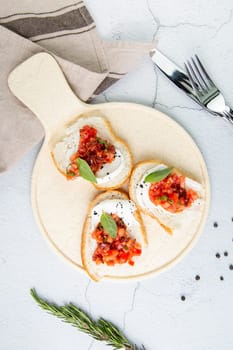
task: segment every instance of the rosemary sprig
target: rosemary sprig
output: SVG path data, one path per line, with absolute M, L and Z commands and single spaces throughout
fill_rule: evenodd
M 39 297 L 35 289 L 34 288 L 30 290 L 31 295 L 41 308 L 47 311 L 55 316 L 59 318 L 64 322 L 70 324 L 85 333 L 97 340 L 106 342 L 108 345 L 112 346 L 115 350 L 124 348 L 126 350 L 146 350 L 144 346 L 139 347 L 129 341 L 121 331 L 109 321 L 104 320 L 106 319 L 101 318 L 95 321 L 85 312 L 81 309 L 71 303 L 60 306 L 54 303 L 48 301 Z

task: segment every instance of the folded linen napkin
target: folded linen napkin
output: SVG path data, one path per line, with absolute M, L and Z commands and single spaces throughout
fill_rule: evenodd
M 9 90 L 7 83 L 9 73 L 19 64 L 32 55 L 42 51 L 51 52 L 62 68 L 70 85 L 75 93 L 84 101 L 86 101 L 105 90 L 122 77 L 143 58 L 154 45 L 154 43 L 131 43 L 119 41 L 104 41 L 99 37 L 93 19 L 82 1 L 74 2 L 65 7 L 66 0 L 63 0 L 63 7 L 57 8 L 60 4 L 61 0 L 39 0 L 35 2 L 8 0 L 0 10 L 0 142 L 0 174 L 8 169 L 28 150 L 43 138 L 44 132 L 39 120 L 19 101 L 15 98 Z

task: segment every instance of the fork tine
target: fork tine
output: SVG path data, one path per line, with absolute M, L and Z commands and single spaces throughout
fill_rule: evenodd
M 196 62 L 197 61 L 193 58 L 191 58 L 191 60 L 197 75 L 202 88 L 207 91 L 209 89 L 209 85 L 207 83 L 205 79 L 205 74 L 203 74 L 202 68 L 200 68 Z
M 195 72 L 191 63 L 192 62 L 187 61 L 187 65 L 189 70 L 190 80 L 194 81 L 193 82 L 196 93 L 201 94 L 203 94 L 202 87 L 198 79 L 196 72 Z
M 206 85 L 204 80 L 203 79 L 203 78 L 200 73 L 200 69 L 198 68 L 194 59 L 192 57 L 191 60 L 192 68 L 195 73 L 196 78 L 199 85 L 201 89 L 205 91 L 205 93 L 207 88 L 208 90 L 208 86 Z
M 200 60 L 197 54 L 195 54 L 196 61 L 197 61 L 199 66 L 201 69 L 202 74 L 206 79 L 211 86 L 215 86 L 214 82 L 212 80 L 208 74 L 206 70 Z
M 186 71 L 188 75 L 188 77 L 192 86 L 192 87 L 196 94 L 199 92 L 196 86 L 196 82 L 195 82 L 189 67 L 189 63 L 187 60 L 187 65 L 185 62 L 184 64 Z

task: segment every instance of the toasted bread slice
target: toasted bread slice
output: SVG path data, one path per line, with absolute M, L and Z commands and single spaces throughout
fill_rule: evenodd
M 132 172 L 129 185 L 129 189 L 130 197 L 136 204 L 139 210 L 157 220 L 160 224 L 168 233 L 172 233 L 174 229 L 178 228 L 187 215 L 191 216 L 195 216 L 200 212 L 203 199 L 203 189 L 201 184 L 193 180 L 188 177 L 185 177 L 185 184 L 187 188 L 195 190 L 198 194 L 198 198 L 193 203 L 191 207 L 184 209 L 184 211 L 176 213 L 172 213 L 165 209 L 160 205 L 156 205 L 150 200 L 149 195 L 149 188 L 151 184 L 147 182 L 146 184 L 144 181 L 145 177 L 151 173 L 168 167 L 170 167 L 161 161 L 155 160 L 149 160 L 138 163 L 134 168 Z M 181 176 L 181 172 L 174 168 L 173 167 L 172 173 L 175 173 Z
M 116 153 L 113 161 L 104 165 L 95 175 L 96 177 L 97 183 L 93 183 L 97 189 L 107 190 L 121 187 L 126 181 L 130 175 L 132 167 L 132 156 L 129 148 L 125 142 L 120 139 L 115 135 L 109 122 L 102 116 L 100 112 L 96 111 L 79 117 L 76 121 L 69 125 L 65 126 L 65 129 L 56 133 L 56 138 L 53 138 L 50 143 L 52 157 L 59 172 L 66 177 L 67 176 L 66 171 L 70 163 L 70 157 L 77 151 L 79 143 L 79 131 L 83 126 L 88 125 L 94 127 L 97 131 L 97 136 L 109 142 L 115 146 Z M 80 176 L 73 179 L 76 181 L 83 181 Z
M 82 263 L 84 268 L 88 274 L 93 280 L 98 281 L 104 277 L 124 277 L 131 273 L 137 264 L 141 257 L 139 256 L 134 257 L 135 266 L 131 266 L 127 263 L 121 264 L 116 264 L 113 266 L 109 266 L 103 263 L 97 265 L 95 261 L 93 261 L 93 254 L 97 246 L 96 240 L 91 237 L 92 233 L 100 221 L 101 214 L 104 212 L 111 214 L 117 214 L 124 222 L 127 226 L 127 231 L 130 235 L 130 237 L 135 239 L 141 246 L 142 252 L 147 243 L 147 240 L 145 231 L 140 214 L 135 205 L 123 191 L 107 191 L 94 198 L 90 205 L 86 220 L 83 228 L 81 250 Z

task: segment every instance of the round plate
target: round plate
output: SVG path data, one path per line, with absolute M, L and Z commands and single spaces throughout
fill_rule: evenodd
M 147 216 L 143 215 L 148 237 L 147 260 L 142 266 L 132 267 L 132 271 L 123 276 L 110 277 L 114 279 L 126 280 L 130 278 L 139 279 L 163 271 L 183 257 L 191 248 L 199 236 L 207 216 L 210 195 L 208 173 L 202 156 L 197 146 L 187 132 L 172 119 L 160 112 L 151 108 L 129 103 L 107 103 L 89 108 L 103 113 L 110 122 L 116 134 L 128 143 L 133 155 L 134 162 L 150 159 L 159 159 L 178 168 L 203 185 L 205 195 L 204 199 L 205 203 L 200 214 L 192 225 L 183 222 L 180 230 L 171 235 L 167 234 L 156 221 Z M 32 179 L 32 202 L 35 215 L 39 225 L 46 238 L 51 244 L 55 251 L 79 269 L 83 269 L 81 261 L 80 248 L 82 229 L 87 212 L 88 205 L 98 192 L 90 183 L 80 178 L 73 181 L 68 181 L 57 171 L 51 158 L 48 145 L 49 135 L 47 135 L 36 162 Z

